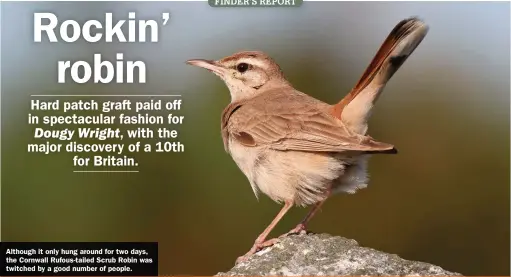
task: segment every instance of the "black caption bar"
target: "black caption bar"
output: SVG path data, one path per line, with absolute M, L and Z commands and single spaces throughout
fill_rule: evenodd
M 81 243 L 75 242 L 71 243 L 57 242 L 0 242 L 0 276 L 158 276 L 158 244 L 154 242 L 129 242 Z

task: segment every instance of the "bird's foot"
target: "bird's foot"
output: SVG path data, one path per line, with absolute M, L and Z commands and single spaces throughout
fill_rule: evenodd
M 307 233 L 305 224 L 301 223 L 294 228 L 288 232 L 280 236 L 279 237 L 279 238 L 283 238 L 289 236 L 289 235 L 302 234 Z
M 252 255 L 265 248 L 272 246 L 280 241 L 279 238 L 275 238 L 262 242 L 255 242 L 251 249 L 245 254 L 244 255 L 237 258 L 235 264 L 238 264 L 245 261 L 252 256 Z

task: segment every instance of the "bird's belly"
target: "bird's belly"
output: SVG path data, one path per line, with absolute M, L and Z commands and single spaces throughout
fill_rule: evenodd
M 232 139 L 229 144 L 229 149 L 233 159 L 241 170 L 247 177 L 255 194 L 259 191 L 265 194 L 275 201 L 280 202 L 293 202 L 294 204 L 302 206 L 316 203 L 325 199 L 326 195 L 326 190 L 331 186 L 336 184 L 343 174 L 346 164 L 335 156 L 330 154 L 289 151 L 278 151 L 267 148 L 257 147 L 247 147 L 240 144 Z

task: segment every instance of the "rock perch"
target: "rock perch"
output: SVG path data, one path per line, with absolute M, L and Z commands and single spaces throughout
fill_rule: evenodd
M 416 276 L 450 275 L 462 276 L 461 274 L 444 270 L 438 266 L 422 262 L 405 260 L 394 254 L 389 254 L 369 248 L 359 246 L 356 241 L 326 234 L 304 234 L 285 237 L 280 243 L 259 252 L 246 261 L 237 265 L 226 273 L 221 272 L 216 276 L 238 276 L 242 275 L 259 276 L 263 275 L 282 276 L 312 275 L 316 276 L 327 275 L 373 275 Z

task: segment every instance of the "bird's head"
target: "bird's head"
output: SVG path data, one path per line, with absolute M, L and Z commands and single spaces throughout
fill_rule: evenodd
M 259 51 L 245 51 L 236 53 L 218 60 L 193 59 L 187 61 L 188 64 L 204 68 L 212 72 L 221 78 L 230 90 L 232 101 L 235 101 L 252 97 L 270 88 L 276 87 L 288 84 L 279 66 L 274 60 L 264 53 Z

